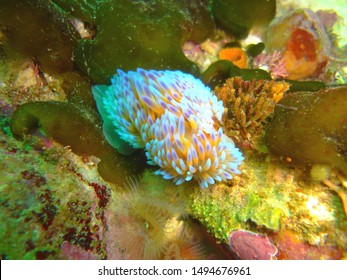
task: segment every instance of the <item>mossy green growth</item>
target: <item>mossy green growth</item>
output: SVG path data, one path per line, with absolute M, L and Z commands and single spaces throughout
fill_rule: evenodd
M 0 25 L 4 34 L 3 45 L 5 54 L 9 55 L 14 52 L 19 53 L 27 57 L 33 58 L 34 62 L 39 64 L 41 70 L 52 74 L 60 73 L 73 70 L 73 65 L 72 56 L 73 50 L 79 36 L 74 28 L 64 13 L 49 1 L 41 0 L 16 0 L 10 1 L 4 0 L 0 0 Z
M 312 92 L 302 92 L 292 93 L 285 95 L 276 108 L 274 113 L 274 117 L 267 130 L 266 141 L 271 152 L 284 158 L 290 158 L 292 164 L 308 166 L 315 164 L 327 164 L 339 169 L 347 175 L 347 102 L 347 87 L 341 87 Z
M 214 0 L 212 4 L 212 8 L 217 24 L 231 34 L 238 38 L 243 38 L 247 36 L 251 28 L 258 26 L 263 26 L 267 24 L 275 17 L 276 9 L 276 0 L 246 0 L 242 1 L 234 0 Z
M 177 1 L 173 0 L 167 1 L 162 0 L 140 1 L 121 0 L 117 1 L 106 0 L 98 3 L 93 11 L 95 18 L 94 23 L 98 32 L 93 40 L 80 40 L 75 51 L 76 64 L 82 71 L 88 75 L 94 83 L 109 83 L 110 78 L 115 74 L 115 70 L 119 68 L 125 71 L 134 70 L 139 67 L 147 69 L 177 69 L 194 74 L 198 72 L 197 66 L 185 57 L 181 48 L 182 43 L 188 40 L 200 42 L 206 39 L 212 32 L 214 27 L 212 19 L 208 11 L 206 1 Z M 89 10 L 88 17 L 92 16 Z
M 207 189 L 200 190 L 196 190 L 192 196 L 191 211 L 192 216 L 197 219 L 206 227 L 208 231 L 218 239 L 227 243 L 231 231 L 242 229 L 255 231 L 262 227 L 269 230 L 278 231 L 281 226 L 281 222 L 291 215 L 287 204 L 290 200 L 290 194 L 294 188 L 289 181 L 283 180 L 279 180 L 268 170 L 274 166 L 263 159 L 257 159 L 251 155 L 247 155 L 245 162 L 241 167 L 242 177 L 237 179 L 232 186 L 227 186 L 223 184 L 218 184 Z
M 46 135 L 53 138 L 63 145 L 70 146 L 75 153 L 85 155 L 93 155 L 101 159 L 101 161 L 98 166 L 98 170 L 100 174 L 105 180 L 117 183 L 123 183 L 125 176 L 136 174 L 144 167 L 142 155 L 134 155 L 130 161 L 129 158 L 120 155 L 108 144 L 101 131 L 99 122 L 95 116 L 89 112 L 71 103 L 51 101 L 52 102 L 34 102 L 21 105 L 13 115 L 11 125 L 11 130 L 13 134 L 17 139 L 21 139 L 25 135 L 33 132 L 40 126 Z
M 268 198 L 264 199 L 264 194 L 260 194 L 254 193 L 248 195 L 247 200 L 247 207 L 240 209 L 242 210 L 238 213 L 238 217 L 241 221 L 246 222 L 249 220 L 260 226 L 263 226 L 269 229 L 276 231 L 280 230 L 280 224 L 281 218 L 285 215 L 289 216 L 288 208 L 285 200 L 277 199 L 276 194 L 271 190 L 272 194 L 268 194 Z

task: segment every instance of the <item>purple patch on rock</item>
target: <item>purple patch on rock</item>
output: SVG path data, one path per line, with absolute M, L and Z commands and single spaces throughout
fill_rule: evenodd
M 229 241 L 230 248 L 237 259 L 246 260 L 269 260 L 274 259 L 278 251 L 276 247 L 272 244 L 266 236 L 249 231 L 242 230 L 238 230 L 231 233 Z

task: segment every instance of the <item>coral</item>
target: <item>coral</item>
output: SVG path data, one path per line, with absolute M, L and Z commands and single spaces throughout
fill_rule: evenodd
M 285 159 L 289 159 L 291 165 L 301 166 L 306 167 L 315 164 L 326 164 L 338 168 L 341 172 L 346 173 L 347 168 L 346 153 L 347 148 L 345 139 L 347 138 L 345 123 L 347 116 L 345 109 L 347 105 L 347 87 L 340 87 L 323 90 L 316 92 L 303 92 L 291 93 L 285 96 L 279 103 L 275 110 L 273 118 L 267 129 L 266 141 L 272 153 Z
M 280 181 L 275 179 L 276 175 L 269 171 L 270 166 L 266 163 L 263 163 L 264 159 L 257 159 L 250 154 L 248 154 L 243 165 L 240 168 L 242 172 L 242 176 L 237 176 L 233 181 L 232 187 L 219 183 L 208 189 L 196 190 L 192 196 L 191 209 L 192 216 L 201 222 L 213 236 L 222 241 L 228 242 L 230 232 L 241 228 L 249 230 L 252 230 L 252 224 L 275 231 L 278 231 L 281 227 L 281 221 L 289 215 L 288 203 L 291 189 L 290 182 L 290 176 Z
M 289 86 L 286 82 L 280 82 L 259 80 L 245 81 L 239 77 L 228 79 L 223 86 L 215 88 L 215 92 L 219 99 L 222 100 L 224 105 L 227 109 L 222 118 L 222 124 L 227 135 L 232 138 L 235 142 L 245 146 L 253 146 L 254 137 L 261 132 L 265 119 L 274 112 L 275 106 L 282 97 L 284 93 L 288 90 Z
M 248 63 L 248 61 L 247 54 L 240 48 L 235 48 L 237 47 L 233 48 L 223 48 L 219 53 L 219 59 L 223 60 L 223 59 L 231 61 L 234 64 L 240 68 L 246 68 Z
M 192 76 L 178 71 L 146 71 L 138 68 L 137 72 L 130 71 L 126 73 L 119 70 L 112 80 L 113 86 L 93 86 L 93 93 L 100 113 L 104 121 L 104 133 L 109 142 L 121 152 L 128 154 L 132 152 L 126 144 L 136 148 L 145 148 L 149 164 L 161 166 L 156 173 L 161 175 L 166 179 L 173 179 L 177 185 L 194 178 L 199 182 L 200 186 L 205 187 L 218 181 L 232 179 L 232 174 L 239 173 L 238 168 L 244 158 L 231 140 L 224 135 L 221 128 L 217 131 L 214 127 L 214 119 L 220 120 L 224 109 L 222 105 L 206 86 Z
M 187 58 L 195 63 L 199 68 L 201 72 L 205 71 L 212 63 L 218 61 L 218 54 L 225 44 L 229 43 L 233 39 L 220 29 L 216 29 L 213 34 L 206 40 L 200 43 L 189 41 L 185 42 L 182 47 L 183 52 Z
M 282 260 L 334 260 L 343 259 L 343 255 L 342 250 L 340 250 L 335 246 L 329 245 L 329 244 L 317 246 L 313 246 L 307 243 L 300 240 L 292 231 L 286 230 L 279 235 L 277 239 L 278 246 L 278 250 L 277 259 Z
M 287 73 L 289 73 L 288 78 L 296 80 L 305 78 L 314 74 L 317 70 L 321 72 L 320 68 L 324 67 L 326 63 L 326 59 L 318 63 L 322 64 L 319 67 L 316 61 L 317 57 L 316 50 L 318 47 L 319 42 L 315 40 L 312 34 L 307 31 L 303 29 L 298 28 L 294 28 L 292 32 L 291 36 L 287 43 L 285 52 L 283 54 L 283 58 L 285 65 Z
M 339 259 L 347 257 L 346 132 L 346 87 L 332 88 L 334 84 L 345 84 L 347 73 L 345 17 L 339 18 L 340 11 L 346 11 L 344 6 L 328 11 L 296 10 L 298 3 L 285 12 L 285 16 L 274 21 L 269 28 L 261 29 L 273 18 L 275 5 L 287 5 L 291 0 L 280 1 L 168 0 L 90 0 L 86 1 L 68 0 L 0 0 L 0 259 L 126 259 L 133 258 L 182 259 L 230 259 L 229 240 L 231 232 L 233 241 L 239 235 L 254 238 L 260 250 L 268 240 L 278 248 L 277 259 Z M 116 137 L 114 124 L 104 127 L 104 136 L 90 84 L 108 83 L 115 69 L 123 69 L 111 87 L 101 86 L 94 87 L 94 95 L 102 96 L 106 91 L 113 94 L 122 79 L 128 79 L 133 99 L 112 111 L 126 116 L 124 120 L 117 120 L 119 131 Z M 228 78 L 243 79 L 242 86 L 253 87 L 248 97 L 235 92 L 233 101 L 238 107 L 226 108 L 244 121 L 230 123 L 237 128 L 226 131 L 227 112 L 209 91 L 192 77 L 177 72 L 168 78 L 168 71 L 136 71 L 137 67 L 160 70 L 180 70 L 198 76 L 198 68 L 204 72 L 200 77 L 210 88 L 223 87 Z M 255 60 L 254 69 L 241 69 L 228 60 L 217 60 L 221 48 L 242 46 L 251 61 Z M 286 77 L 305 81 L 288 81 L 292 94 L 267 96 L 276 82 L 269 80 Z M 107 141 L 105 136 L 123 152 L 139 148 L 132 156 L 120 155 Z M 224 158 L 233 162 L 226 176 L 222 170 Z M 146 157 L 153 165 L 159 165 L 162 176 L 156 176 L 153 167 L 146 165 Z M 271 110 L 276 106 L 274 119 L 271 112 L 256 113 L 264 104 Z M 234 251 L 244 251 L 250 243 L 243 237 L 242 248 L 233 245 Z M 311 80 L 325 81 L 330 87 L 326 91 L 313 92 L 326 87 L 324 83 Z M 146 172 L 137 179 L 127 177 L 140 174 L 145 167 Z M 213 175 L 201 175 L 208 166 Z M 239 147 L 244 144 L 242 156 L 231 140 Z M 216 155 L 219 165 L 213 169 L 213 159 Z M 97 102 L 103 116 L 105 104 Z M 174 178 L 178 186 L 163 178 Z M 316 1 L 312 1 L 311 8 L 318 10 Z M 265 42 L 252 46 L 246 44 L 259 42 L 259 38 Z M 265 95 L 257 100 L 256 90 Z M 210 188 L 198 188 L 196 181 Z M 186 166 L 191 174 L 181 174 Z M 228 156 L 222 153 L 226 142 Z M 214 21 L 222 30 L 214 30 Z M 246 41 L 234 42 L 249 35 Z M 198 161 L 190 171 L 188 165 Z M 265 55 L 259 55 L 265 45 Z M 125 180 L 132 181 L 124 188 Z M 131 107 L 134 100 L 138 107 Z
M 115 194 L 112 202 L 109 207 L 107 215 L 108 230 L 105 237 L 107 241 L 108 259 L 112 258 L 115 251 L 122 250 L 128 259 L 160 259 L 170 243 L 170 238 L 172 234 L 179 230 L 179 219 L 186 214 L 184 201 L 177 189 L 162 182 L 157 180 L 150 184 L 146 183 L 146 179 L 139 181 L 135 178 L 131 178 L 126 188 L 123 192 Z
M 231 233 L 229 241 L 230 247 L 232 251 L 238 259 L 245 260 L 270 260 L 275 258 L 275 256 L 278 252 L 277 248 L 272 244 L 271 244 L 269 240 L 266 236 L 252 232 L 243 230 L 239 230 Z

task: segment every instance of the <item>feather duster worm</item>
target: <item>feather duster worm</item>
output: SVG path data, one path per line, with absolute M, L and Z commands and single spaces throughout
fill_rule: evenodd
M 123 253 L 123 258 L 128 259 L 162 259 L 164 253 L 171 242 L 171 233 L 179 230 L 179 225 L 178 220 L 185 217 L 187 215 L 185 211 L 186 204 L 179 194 L 179 189 L 172 186 L 166 185 L 163 189 L 163 185 L 152 181 L 149 183 L 141 179 L 140 181 L 135 178 L 127 178 L 128 183 L 123 191 L 115 194 L 114 198 L 110 204 L 106 215 L 107 227 L 107 231 L 104 237 L 107 245 L 107 259 L 115 259 L 119 258 L 119 252 Z
M 214 119 L 220 120 L 224 111 L 223 105 L 202 82 L 191 75 L 176 71 L 160 71 L 139 69 L 135 72 L 131 71 L 126 73 L 119 70 L 112 80 L 112 86 L 93 86 L 93 93 L 99 111 L 104 121 L 104 133 L 108 141 L 121 153 L 130 154 L 134 148 L 145 148 L 149 164 L 157 165 L 161 168 L 156 172 L 166 179 L 173 179 L 177 185 L 194 178 L 198 181 L 201 187 L 206 187 L 210 184 L 232 178 L 232 174 L 239 173 L 238 166 L 242 163 L 243 157 L 230 138 L 224 135 L 221 128 L 217 131 L 214 126 Z

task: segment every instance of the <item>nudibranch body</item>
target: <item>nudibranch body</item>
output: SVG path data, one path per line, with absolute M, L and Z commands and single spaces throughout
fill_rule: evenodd
M 113 77 L 111 86 L 93 86 L 93 93 L 99 111 L 104 121 L 104 133 L 107 139 L 120 153 L 127 154 L 131 153 L 134 148 L 145 148 L 149 164 L 157 165 L 161 168 L 156 173 L 161 175 L 166 179 L 173 179 L 177 185 L 195 178 L 202 188 L 219 181 L 223 181 L 232 178 L 232 174 L 239 174 L 238 166 L 243 162 L 243 157 L 230 138 L 223 134 L 222 128 L 214 129 L 214 118 L 220 121 L 224 110 L 223 104 L 202 82 L 191 75 L 176 71 L 160 71 L 139 69 L 135 71 L 130 71 L 126 73 L 121 70 L 117 70 L 117 74 Z

